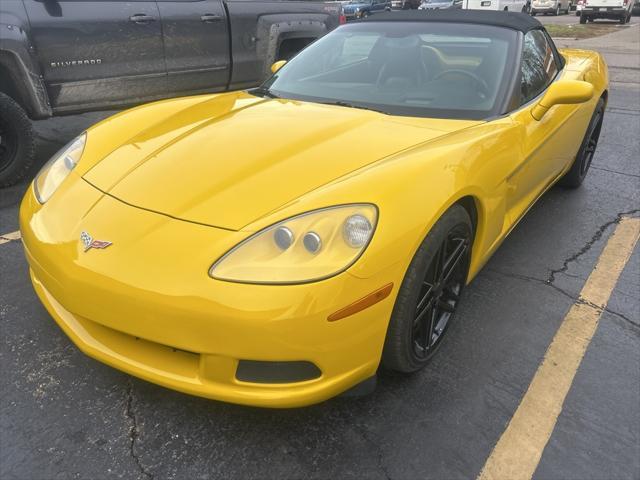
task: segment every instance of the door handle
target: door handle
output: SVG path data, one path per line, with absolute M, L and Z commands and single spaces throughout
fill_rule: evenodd
M 206 14 L 201 16 L 201 21 L 205 23 L 213 23 L 222 20 L 222 16 L 213 14 Z
M 141 14 L 136 14 L 131 16 L 130 16 L 129 20 L 134 23 L 139 24 L 146 24 L 152 22 L 156 20 L 155 17 L 149 15 Z

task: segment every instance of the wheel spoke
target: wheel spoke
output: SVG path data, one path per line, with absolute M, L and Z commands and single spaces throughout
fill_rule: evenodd
M 424 283 L 423 281 L 423 288 L 426 287 L 426 292 L 424 293 L 423 294 L 418 303 L 416 311 L 418 315 L 420 311 L 423 310 L 427 302 L 428 302 L 433 290 L 433 285 L 425 281 Z
M 467 241 L 464 239 L 459 239 L 459 242 L 454 251 L 449 257 L 446 262 L 443 269 L 442 282 L 446 284 L 464 256 L 466 252 L 467 248 Z
M 426 333 L 423 343 L 424 350 L 423 353 L 425 357 L 433 343 L 433 335 L 436 324 L 436 320 L 438 315 L 438 308 L 432 308 L 429 316 L 428 317 L 428 322 L 425 322 L 425 328 L 423 329 Z

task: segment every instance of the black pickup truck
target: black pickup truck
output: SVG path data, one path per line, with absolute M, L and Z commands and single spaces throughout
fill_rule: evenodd
M 33 130 L 30 120 L 94 110 L 125 107 L 167 97 L 247 88 L 257 85 L 267 76 L 269 67 L 274 61 L 289 58 L 309 43 L 336 27 L 343 18 L 340 4 L 336 2 L 265 0 L 0 0 L 0 187 L 15 183 L 25 174 L 33 159 L 35 148 Z

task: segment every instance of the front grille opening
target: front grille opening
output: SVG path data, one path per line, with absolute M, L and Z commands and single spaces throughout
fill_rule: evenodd
M 260 383 L 276 383 L 276 384 L 301 382 L 315 379 L 321 377 L 321 370 L 314 364 L 307 361 L 284 361 L 278 362 L 243 360 L 239 360 L 236 372 L 236 379 L 243 382 Z

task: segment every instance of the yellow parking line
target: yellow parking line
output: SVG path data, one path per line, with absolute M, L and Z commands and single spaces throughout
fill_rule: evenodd
M 19 240 L 21 237 L 20 231 L 16 231 L 14 232 L 8 233 L 0 235 L 0 245 L 7 243 L 11 241 Z
M 632 252 L 640 234 L 640 219 L 626 217 L 621 220 L 601 255 L 580 294 L 580 300 L 574 304 L 564 319 L 546 353 L 544 358 L 519 406 L 485 464 L 478 480 L 531 480 L 561 411 L 566 396 L 587 348 L 596 330 L 599 320 L 620 275 Z

